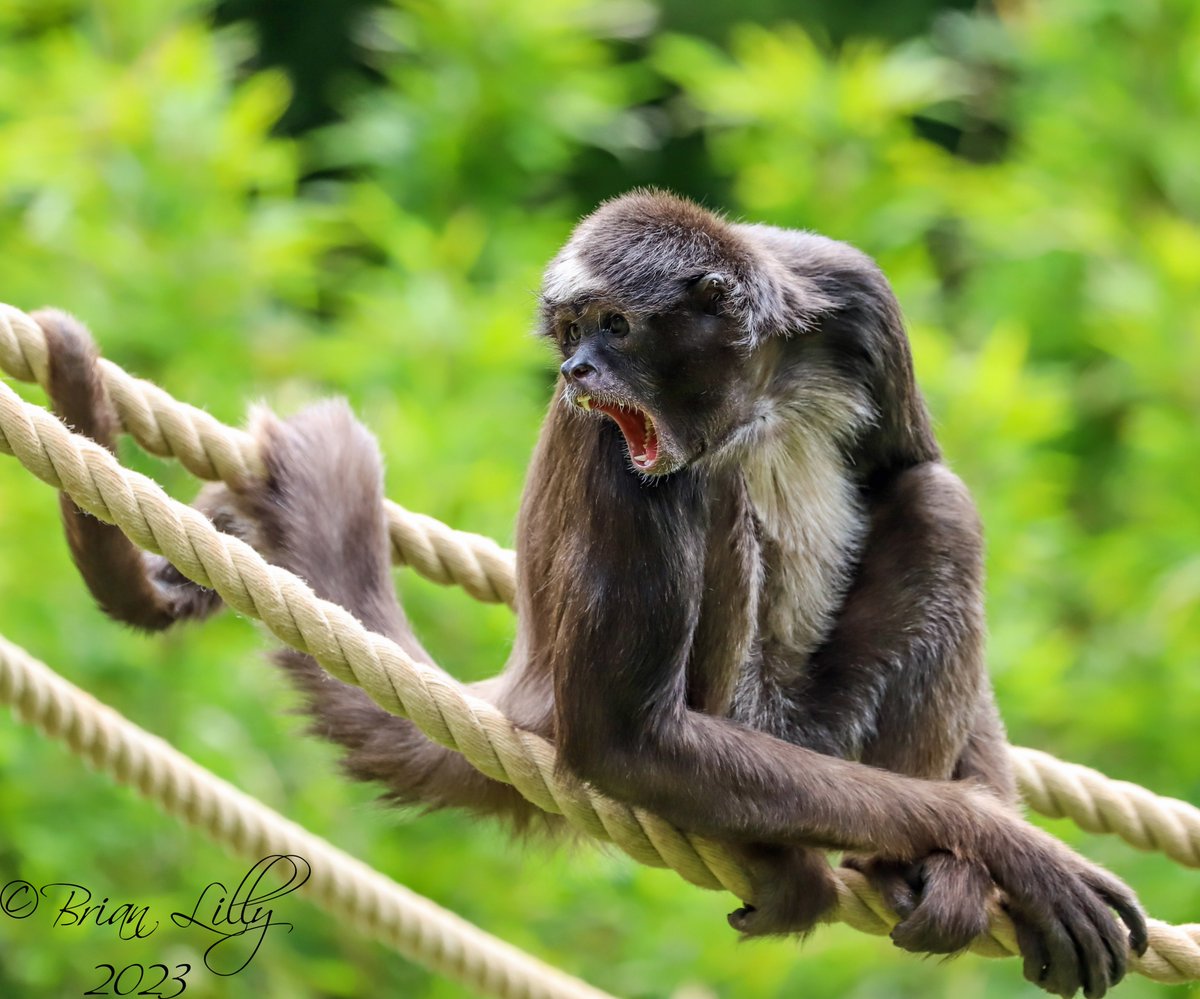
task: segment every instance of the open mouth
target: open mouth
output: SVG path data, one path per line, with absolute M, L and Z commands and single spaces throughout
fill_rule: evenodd
M 615 403 L 597 401 L 586 395 L 580 395 L 574 400 L 582 409 L 602 411 L 616 423 L 625 438 L 631 459 L 635 466 L 642 470 L 650 470 L 658 459 L 659 443 L 657 431 L 649 414 L 636 408 Z

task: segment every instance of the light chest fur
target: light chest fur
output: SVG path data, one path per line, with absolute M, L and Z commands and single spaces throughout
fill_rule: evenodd
M 764 646 L 777 645 L 791 663 L 800 665 L 828 634 L 843 602 L 866 531 L 866 515 L 857 487 L 846 469 L 844 458 L 828 430 L 814 424 L 810 413 L 799 412 L 786 406 L 775 409 L 767 418 L 765 432 L 742 462 L 748 493 L 761 526 L 766 560 L 763 598 L 761 602 L 760 636 Z

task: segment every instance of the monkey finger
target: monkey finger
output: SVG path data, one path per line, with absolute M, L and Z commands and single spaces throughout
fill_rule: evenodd
M 753 903 L 746 903 L 728 916 L 731 926 L 747 935 L 800 934 L 810 932 L 837 902 L 837 891 L 829 864 L 824 854 L 810 848 L 764 843 L 744 843 L 732 846 L 751 875 Z
M 1089 912 L 1086 917 L 1077 920 L 1071 931 L 1076 946 L 1081 974 L 1081 985 L 1087 999 L 1101 999 L 1110 987 L 1120 980 L 1124 973 L 1124 961 L 1120 962 L 1119 969 L 1114 966 L 1113 960 L 1114 954 L 1106 942 L 1107 931 L 1113 928 L 1104 926 L 1098 919 L 1108 923 L 1115 923 L 1107 912 L 1098 913 Z
M 791 934 L 803 934 L 808 932 L 815 926 L 815 921 L 801 921 L 793 918 L 791 914 L 774 906 L 760 907 L 750 903 L 746 903 L 727 915 L 727 921 L 732 928 L 746 937 L 781 936 Z
M 1016 912 L 1008 910 L 1013 923 L 1023 964 L 1023 973 L 1026 980 L 1045 989 L 1045 982 L 1050 969 L 1050 958 L 1039 933 Z
M 1128 941 L 1125 929 L 1112 915 L 1105 902 L 1088 899 L 1093 903 L 1087 912 L 1090 919 L 1093 943 L 1084 942 L 1090 949 L 1091 960 L 1097 969 L 1092 978 L 1099 979 L 1102 974 L 1109 987 L 1114 986 L 1124 978 L 1128 961 Z
M 754 927 L 754 916 L 757 911 L 753 905 L 747 903 L 727 915 L 727 920 L 730 926 L 735 930 L 746 935 L 753 935 Z
M 1095 869 L 1086 876 L 1085 880 L 1118 915 L 1128 931 L 1128 946 L 1138 957 L 1143 955 L 1148 947 L 1148 927 L 1146 915 L 1135 895 L 1122 883 L 1102 870 Z
M 763 913 L 747 901 L 725 917 L 733 928 L 744 937 L 767 937 L 771 932 L 767 925 L 767 921 L 763 919 Z
M 1052 910 L 1047 910 L 1040 919 L 1032 920 L 1039 933 L 1046 955 L 1046 963 L 1042 970 L 1041 979 L 1038 984 L 1048 992 L 1070 999 L 1081 987 L 1084 977 L 1080 964 L 1080 955 L 1073 938 Z
M 1083 990 L 1090 999 L 1096 999 L 1124 977 L 1128 959 L 1127 930 L 1113 915 L 1109 907 L 1112 897 L 1128 909 L 1130 892 L 1100 869 L 1086 865 L 1074 890 L 1074 904 L 1064 908 L 1060 914 L 1075 942 L 1083 975 Z M 1129 918 L 1140 916 L 1140 909 L 1134 909 Z
M 1114 919 L 1106 907 L 1094 915 L 1093 920 L 1102 953 L 1102 959 L 1109 986 L 1116 986 L 1125 976 L 1128 964 L 1129 944 L 1128 936 L 1123 926 Z

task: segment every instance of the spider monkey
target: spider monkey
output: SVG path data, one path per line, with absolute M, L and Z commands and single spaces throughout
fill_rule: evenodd
M 1127 886 L 1020 818 L 1002 727 L 984 666 L 982 532 L 969 493 L 941 459 L 893 293 L 873 261 L 849 246 L 811 233 L 731 222 L 667 192 L 636 191 L 606 203 L 580 223 L 545 272 L 537 328 L 558 354 L 561 375 L 530 466 L 518 524 L 518 637 L 505 672 L 474 687 L 520 726 L 555 741 L 562 767 L 622 801 L 651 810 L 686 829 L 725 841 L 750 870 L 755 894 L 729 920 L 745 935 L 807 932 L 837 900 L 825 850 L 839 850 L 879 886 L 901 917 L 892 938 L 907 950 L 951 954 L 986 928 L 988 900 L 998 891 L 1017 928 L 1026 978 L 1052 993 L 1100 997 L 1125 974 L 1129 946 L 1140 955 L 1148 944 L 1145 917 Z M 341 402 L 325 402 L 283 422 L 261 410 L 251 420 L 268 471 L 262 481 L 241 489 L 207 486 L 196 502 L 212 518 L 421 659 L 429 660 L 393 594 L 377 446 Z M 494 782 L 298 652 L 275 654 L 306 697 L 315 732 L 342 745 L 349 775 L 382 784 L 394 802 L 462 808 L 528 825 L 541 815 L 509 786 Z M 115 618 L 152 630 L 215 612 L 221 601 L 62 499 L 66 534 L 77 565 L 100 605 Z M 111 449 L 116 426 L 86 329 L 61 312 L 38 315 L 51 345 L 50 395 L 64 420 Z

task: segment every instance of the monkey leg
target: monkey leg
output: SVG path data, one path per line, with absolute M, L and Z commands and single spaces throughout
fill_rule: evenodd
M 181 618 L 202 618 L 218 610 L 222 603 L 216 593 L 188 580 L 162 557 L 140 550 L 117 529 L 80 510 L 65 494 L 60 494 L 60 508 L 67 541 L 75 564 L 98 605 L 110 617 L 143 630 L 158 632 Z M 42 310 L 32 315 L 44 331 L 49 349 L 49 392 L 55 413 L 72 428 L 114 453 L 118 427 L 115 413 L 96 369 L 97 352 L 88 330 L 74 318 L 58 310 Z M 203 491 L 198 506 L 210 516 L 221 501 L 221 494 L 212 486 Z
M 311 408 L 286 425 L 261 412 L 256 427 L 269 471 L 266 481 L 235 492 L 221 483 L 206 485 L 194 504 L 223 531 L 239 536 L 276 563 L 304 577 L 320 595 L 346 606 L 368 625 L 396 639 L 414 658 L 429 660 L 409 628 L 392 590 L 379 458 L 371 437 L 339 404 Z M 362 691 L 330 678 L 311 658 L 288 650 L 276 656 L 308 698 L 315 732 L 346 747 L 345 769 L 357 778 L 382 782 L 393 800 L 433 807 L 464 807 L 479 813 L 503 815 L 524 826 L 541 813 L 510 787 L 487 779 L 456 754 L 427 740 L 415 726 L 380 709 Z M 160 631 L 182 618 L 203 618 L 223 606 L 217 594 L 187 579 L 160 556 L 141 551 L 116 528 L 85 513 L 64 495 L 60 500 L 64 528 L 73 559 L 97 603 L 109 616 L 143 630 Z M 76 430 L 113 452 L 119 425 L 97 369 L 97 350 L 85 326 L 57 309 L 34 313 L 49 346 L 49 392 L 56 414 Z M 503 696 L 503 684 L 479 684 L 479 695 Z

